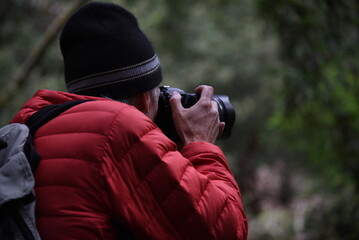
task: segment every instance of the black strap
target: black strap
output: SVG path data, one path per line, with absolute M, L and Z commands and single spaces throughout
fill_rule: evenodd
M 75 101 L 71 101 L 60 104 L 54 104 L 46 106 L 41 109 L 30 117 L 26 123 L 30 130 L 30 133 L 34 135 L 35 131 L 48 122 L 62 113 L 76 105 L 80 104 L 81 103 L 89 101 L 90 100 L 73 100 Z
M 27 158 L 31 167 L 32 172 L 34 173 L 38 165 L 41 158 L 34 147 L 32 143 L 32 137 L 36 130 L 51 120 L 72 107 L 79 104 L 90 100 L 74 100 L 76 101 L 71 101 L 61 104 L 54 104 L 44 107 L 30 117 L 26 123 L 30 131 L 29 138 L 28 136 L 27 142 L 24 146 L 24 151 Z

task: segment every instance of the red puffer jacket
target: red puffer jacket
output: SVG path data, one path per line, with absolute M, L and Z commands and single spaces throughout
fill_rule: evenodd
M 63 92 L 39 90 L 22 108 L 12 121 L 23 123 L 35 112 L 46 105 L 62 103 L 70 100 L 89 99 L 98 100 L 83 103 L 68 110 L 39 129 L 34 136 L 35 146 L 42 157 L 40 164 L 36 172 L 36 190 L 37 203 L 36 207 L 37 225 L 42 239 L 107 239 L 116 239 L 118 224 L 129 230 L 138 239 L 247 239 L 247 225 L 238 187 L 232 175 L 222 152 L 217 146 L 204 142 L 197 142 L 186 145 L 180 152 L 176 150 L 176 145 L 166 137 L 152 121 L 136 109 L 128 105 L 102 98 L 87 97 Z

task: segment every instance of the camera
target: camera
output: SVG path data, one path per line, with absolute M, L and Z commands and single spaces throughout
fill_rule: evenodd
M 167 137 L 176 142 L 180 140 L 177 134 L 172 118 L 172 114 L 170 106 L 169 101 L 173 92 L 178 92 L 182 96 L 181 101 L 184 108 L 188 108 L 194 105 L 200 98 L 200 94 L 192 93 L 187 93 L 180 89 L 167 86 L 161 86 L 160 89 L 160 95 L 158 105 L 158 111 L 157 116 L 155 122 L 161 129 Z M 229 97 L 225 95 L 213 95 L 212 99 L 218 104 L 219 119 L 221 122 L 225 122 L 225 127 L 223 132 L 219 139 L 226 139 L 230 137 L 232 128 L 234 124 L 235 120 L 235 111 L 232 105 L 229 100 Z

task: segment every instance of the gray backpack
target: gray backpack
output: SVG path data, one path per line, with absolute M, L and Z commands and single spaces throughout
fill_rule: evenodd
M 34 187 L 35 183 L 33 174 L 41 158 L 33 146 L 32 137 L 36 130 L 61 113 L 74 106 L 85 101 L 72 101 L 62 104 L 57 104 L 46 106 L 36 113 L 32 115 L 25 125 L 16 123 L 7 125 L 0 129 L 0 240 L 6 240 L 23 239 L 36 240 L 41 239 L 37 231 L 35 223 L 35 198 Z

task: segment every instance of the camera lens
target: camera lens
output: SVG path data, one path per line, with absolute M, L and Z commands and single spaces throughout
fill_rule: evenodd
M 168 137 L 175 142 L 179 141 L 179 138 L 176 132 L 175 127 L 173 123 L 171 109 L 170 110 L 169 100 L 173 92 L 175 91 L 181 94 L 182 98 L 181 100 L 183 107 L 188 108 L 192 106 L 199 100 L 200 96 L 199 94 L 191 93 L 185 93 L 182 89 L 167 87 L 160 87 L 160 95 L 158 105 L 158 111 L 157 116 L 155 122 Z M 213 95 L 212 99 L 216 102 L 218 106 L 219 118 L 221 122 L 225 122 L 225 127 L 223 132 L 219 139 L 225 139 L 231 137 L 231 131 L 235 121 L 235 111 L 232 105 L 229 100 L 229 97 L 225 95 Z
M 229 100 L 229 97 L 225 95 L 214 95 L 212 99 L 216 102 L 218 106 L 219 118 L 221 122 L 225 122 L 225 127 L 223 132 L 219 139 L 225 139 L 230 137 L 231 135 L 231 130 L 234 124 L 235 120 L 235 111 L 232 105 Z

